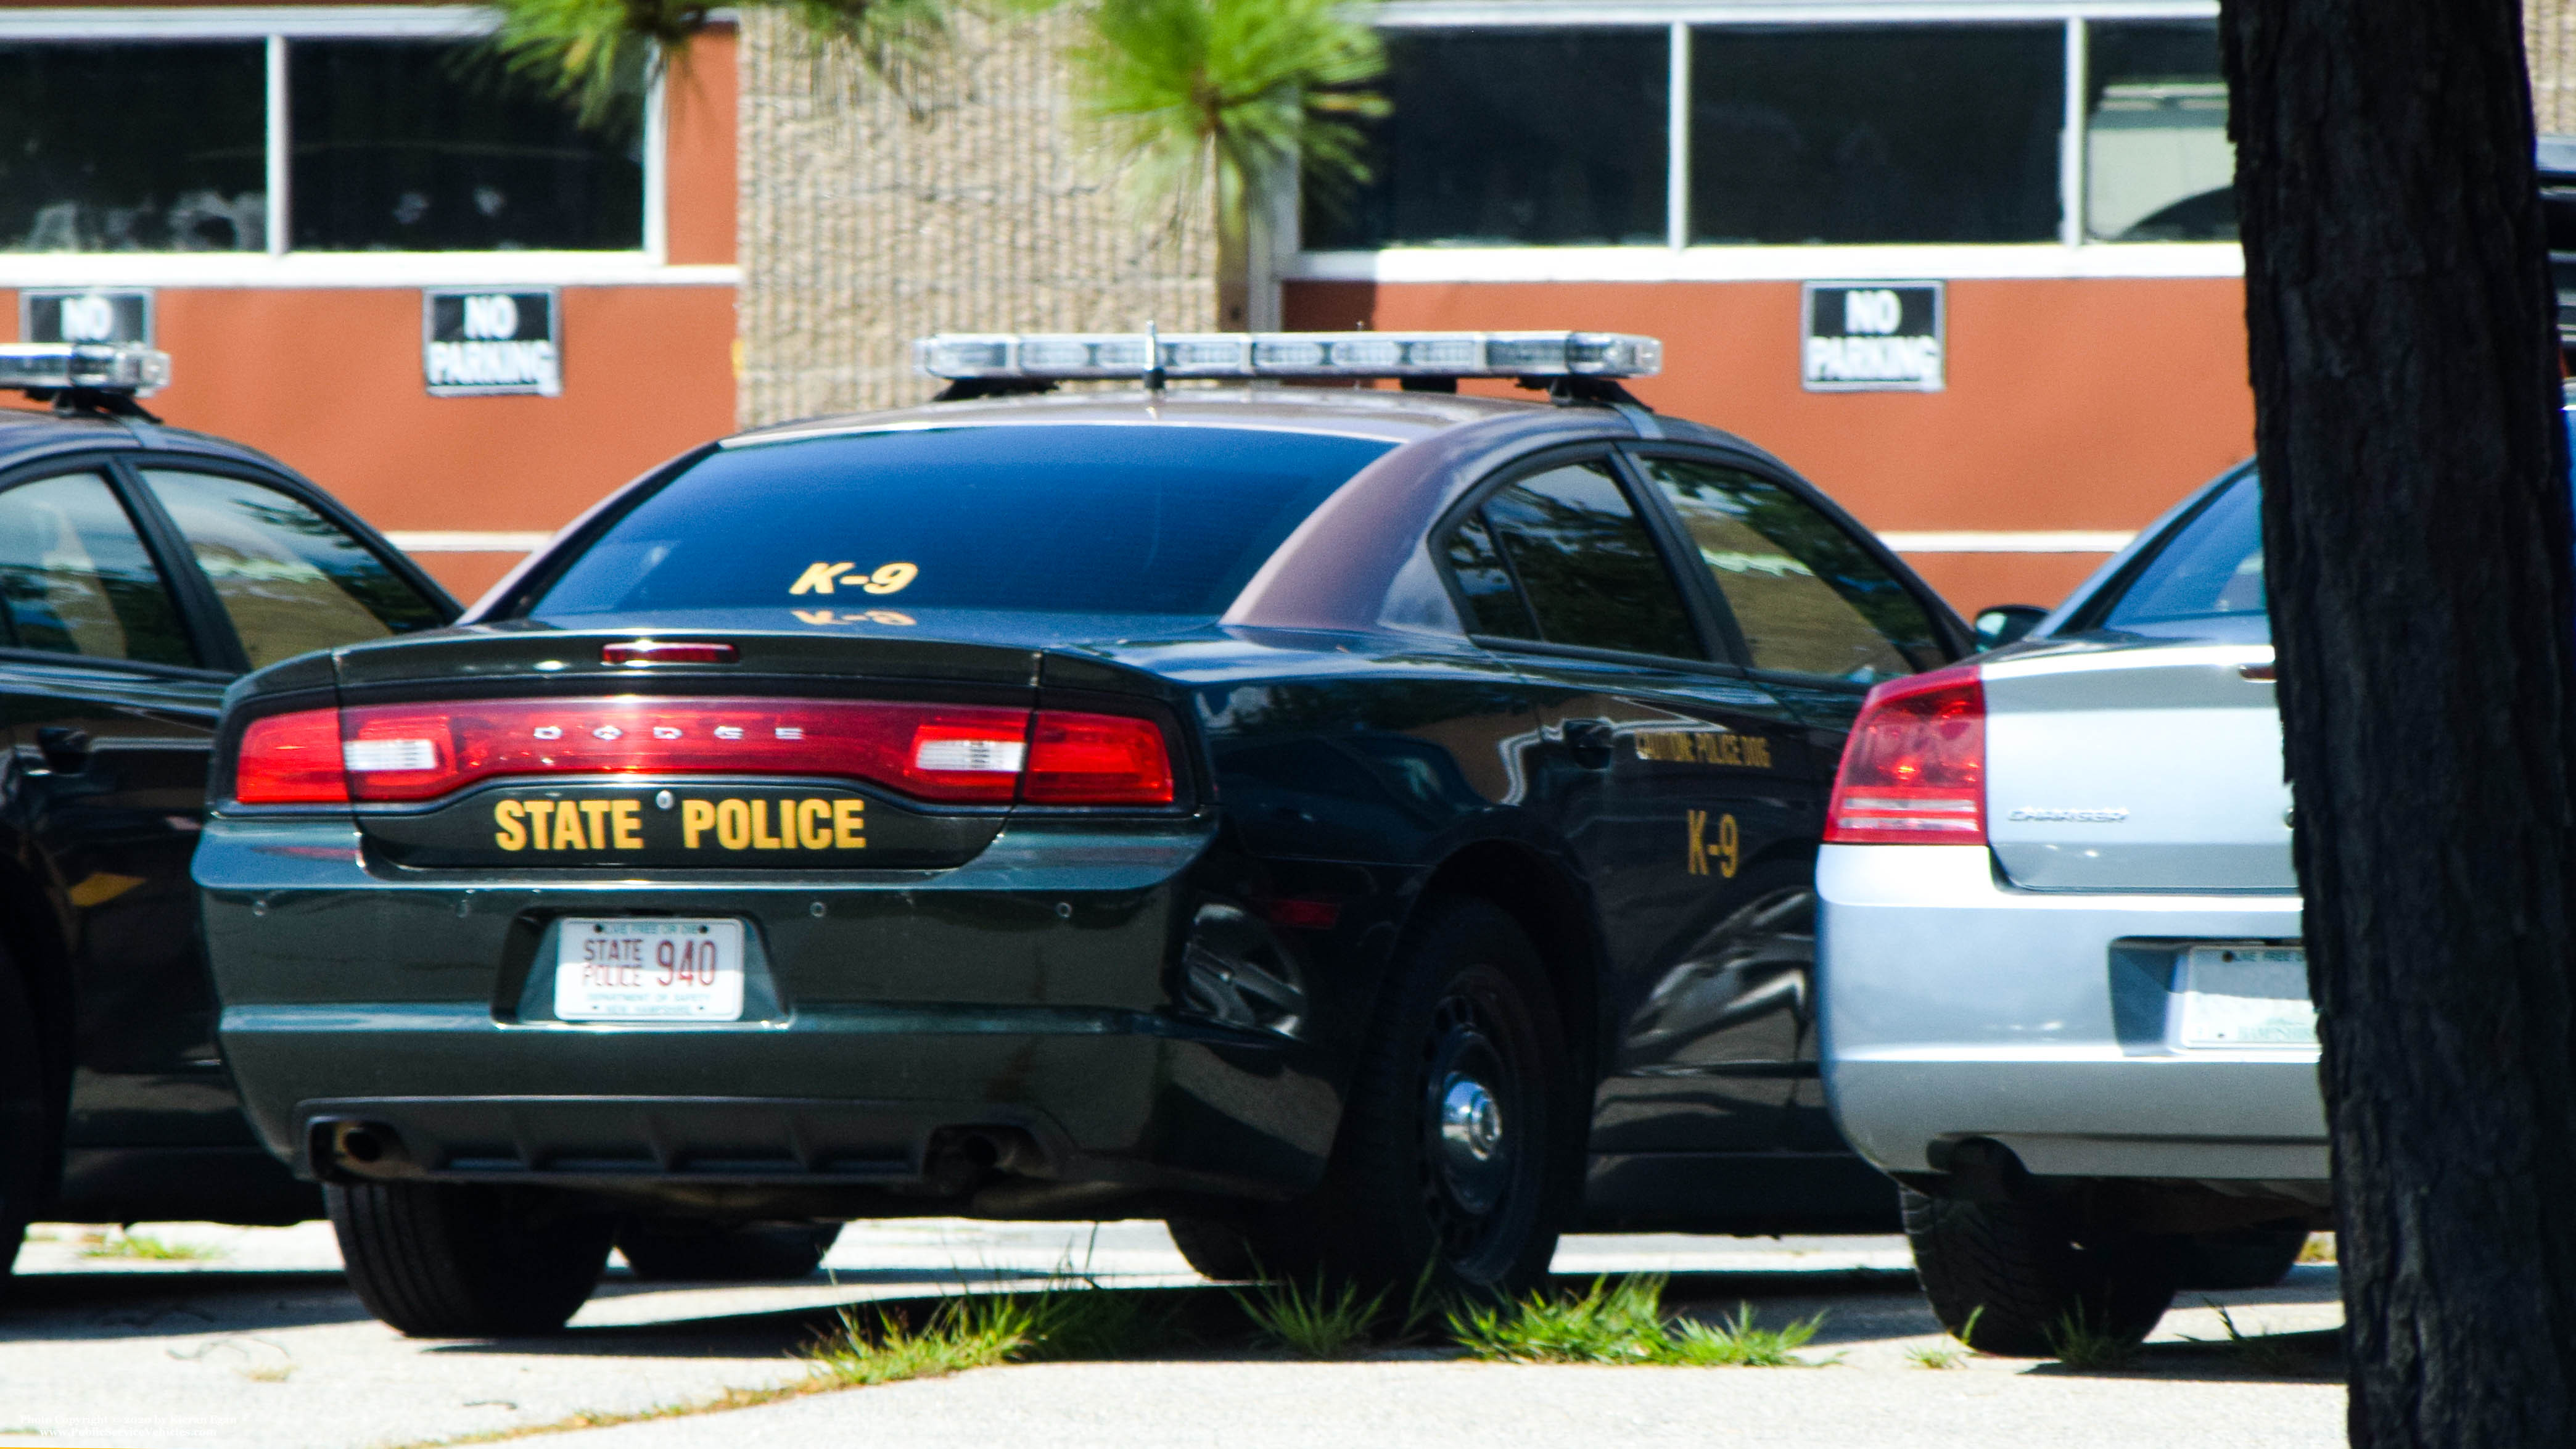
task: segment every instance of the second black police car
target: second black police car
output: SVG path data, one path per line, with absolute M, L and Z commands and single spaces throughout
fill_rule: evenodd
M 1893 1191 L 1836 1137 L 1819 1094 L 1810 1000 L 1811 867 L 1841 738 L 1869 686 L 1966 653 L 1965 627 L 1885 549 L 1778 461 L 1736 438 L 1640 408 L 1614 379 L 1656 370 L 1651 338 L 1540 333 L 939 337 L 919 349 L 948 392 L 926 407 L 754 431 L 692 452 L 606 501 L 453 630 L 308 656 L 244 681 L 220 731 L 214 812 L 196 861 L 229 1061 L 268 1145 L 323 1183 L 357 1289 L 380 1317 L 413 1334 L 477 1334 L 557 1326 L 590 1292 L 620 1222 L 681 1234 L 916 1213 L 1038 1218 L 1164 1217 L 1190 1261 L 1214 1276 L 1320 1269 L 1371 1281 L 1513 1286 L 1544 1272 L 1560 1229 L 1885 1228 Z M 1546 403 L 1453 396 L 1459 376 L 1519 377 Z M 1165 382 L 1388 377 L 1405 391 Z M 1053 392 L 1061 379 L 1141 376 L 1139 392 Z

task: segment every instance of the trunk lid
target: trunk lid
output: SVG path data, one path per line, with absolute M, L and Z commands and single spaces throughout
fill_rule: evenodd
M 2270 646 L 2190 644 L 2055 650 L 1994 661 L 1981 669 L 1986 705 L 1988 838 L 2003 873 L 2016 886 L 2035 890 L 2275 892 L 2296 891 Z
M 418 737 L 436 737 L 440 769 L 424 773 L 419 798 L 385 799 L 384 788 L 407 777 L 391 765 L 373 765 L 356 811 L 370 851 L 390 865 L 428 869 L 938 869 L 965 863 L 991 844 L 1012 808 L 1011 774 L 993 791 L 994 741 L 1025 730 L 1045 686 L 1064 674 L 1041 649 L 970 640 L 701 628 L 571 630 L 503 624 L 343 651 L 338 660 L 339 703 L 351 750 L 419 750 Z M 603 650 L 644 640 L 729 644 L 731 661 L 642 665 L 606 662 Z M 1097 666 L 1079 670 L 1088 689 L 1153 694 L 1149 678 Z

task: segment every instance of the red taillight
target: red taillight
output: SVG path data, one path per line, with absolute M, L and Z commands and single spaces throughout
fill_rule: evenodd
M 1169 753 L 1160 730 L 1152 721 L 1140 718 L 1059 711 L 1040 711 L 1035 719 L 1022 798 L 1033 803 L 1070 804 L 1169 804 L 1174 798 L 1174 782 Z
M 272 715 L 252 721 L 243 734 L 233 793 L 243 803 L 264 804 L 346 803 L 349 799 L 348 781 L 343 764 L 338 711 L 327 709 Z
M 427 801 L 497 777 L 580 774 L 705 774 L 843 777 L 883 785 L 917 798 L 947 803 L 1168 804 L 1174 799 L 1173 770 L 1160 729 L 1148 719 L 985 706 L 866 701 L 618 697 L 387 705 L 276 716 L 254 722 L 245 735 L 235 797 L 246 804 Z
M 1976 665 L 1958 665 L 1879 685 L 1866 699 L 1842 758 L 1823 835 L 1825 843 L 1928 844 L 1985 844 L 1985 701 Z

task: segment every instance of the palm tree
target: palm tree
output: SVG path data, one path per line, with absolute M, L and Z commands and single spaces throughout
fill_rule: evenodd
M 1356 88 L 1383 72 L 1385 61 L 1375 32 L 1347 0 L 1100 0 L 1093 12 L 1094 37 L 1073 52 L 1084 114 L 1103 136 L 1134 197 L 1146 207 L 1181 209 L 1201 199 L 1213 205 L 1218 249 L 1218 317 L 1221 330 L 1245 330 L 1250 314 L 1254 211 L 1300 174 L 1329 194 L 1368 177 L 1358 120 L 1387 112 L 1383 98 Z
M 1360 121 L 1387 113 L 1384 99 L 1359 88 L 1384 70 L 1383 51 L 1364 11 L 1373 0 L 1072 0 L 1083 4 L 1091 36 L 1072 51 L 1079 112 L 1099 137 L 1141 213 L 1212 205 L 1218 242 L 1218 317 L 1221 328 L 1241 331 L 1250 317 L 1254 209 L 1298 177 L 1329 198 L 1368 178 Z M 638 71 L 679 53 L 709 15 L 707 0 L 501 0 L 504 21 L 494 40 L 507 62 L 598 119 Z M 752 0 L 786 8 L 819 34 L 850 42 L 877 76 L 900 84 L 904 70 L 949 40 L 949 16 L 970 4 L 985 10 L 1034 11 L 1063 0 Z

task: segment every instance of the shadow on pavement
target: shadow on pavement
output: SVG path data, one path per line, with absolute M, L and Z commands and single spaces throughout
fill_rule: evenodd
M 2338 1329 L 2254 1335 L 2245 1338 L 2144 1343 L 2117 1367 L 2080 1369 L 2062 1363 L 2042 1362 L 2026 1371 L 2036 1376 L 2145 1379 L 2164 1381 L 2333 1382 L 2346 1376 Z
M 337 1271 L 241 1271 L 199 1270 L 183 1274 L 39 1274 L 12 1278 L 0 1287 L 0 1341 L 201 1334 L 217 1327 L 281 1327 L 364 1321 L 370 1317 Z

